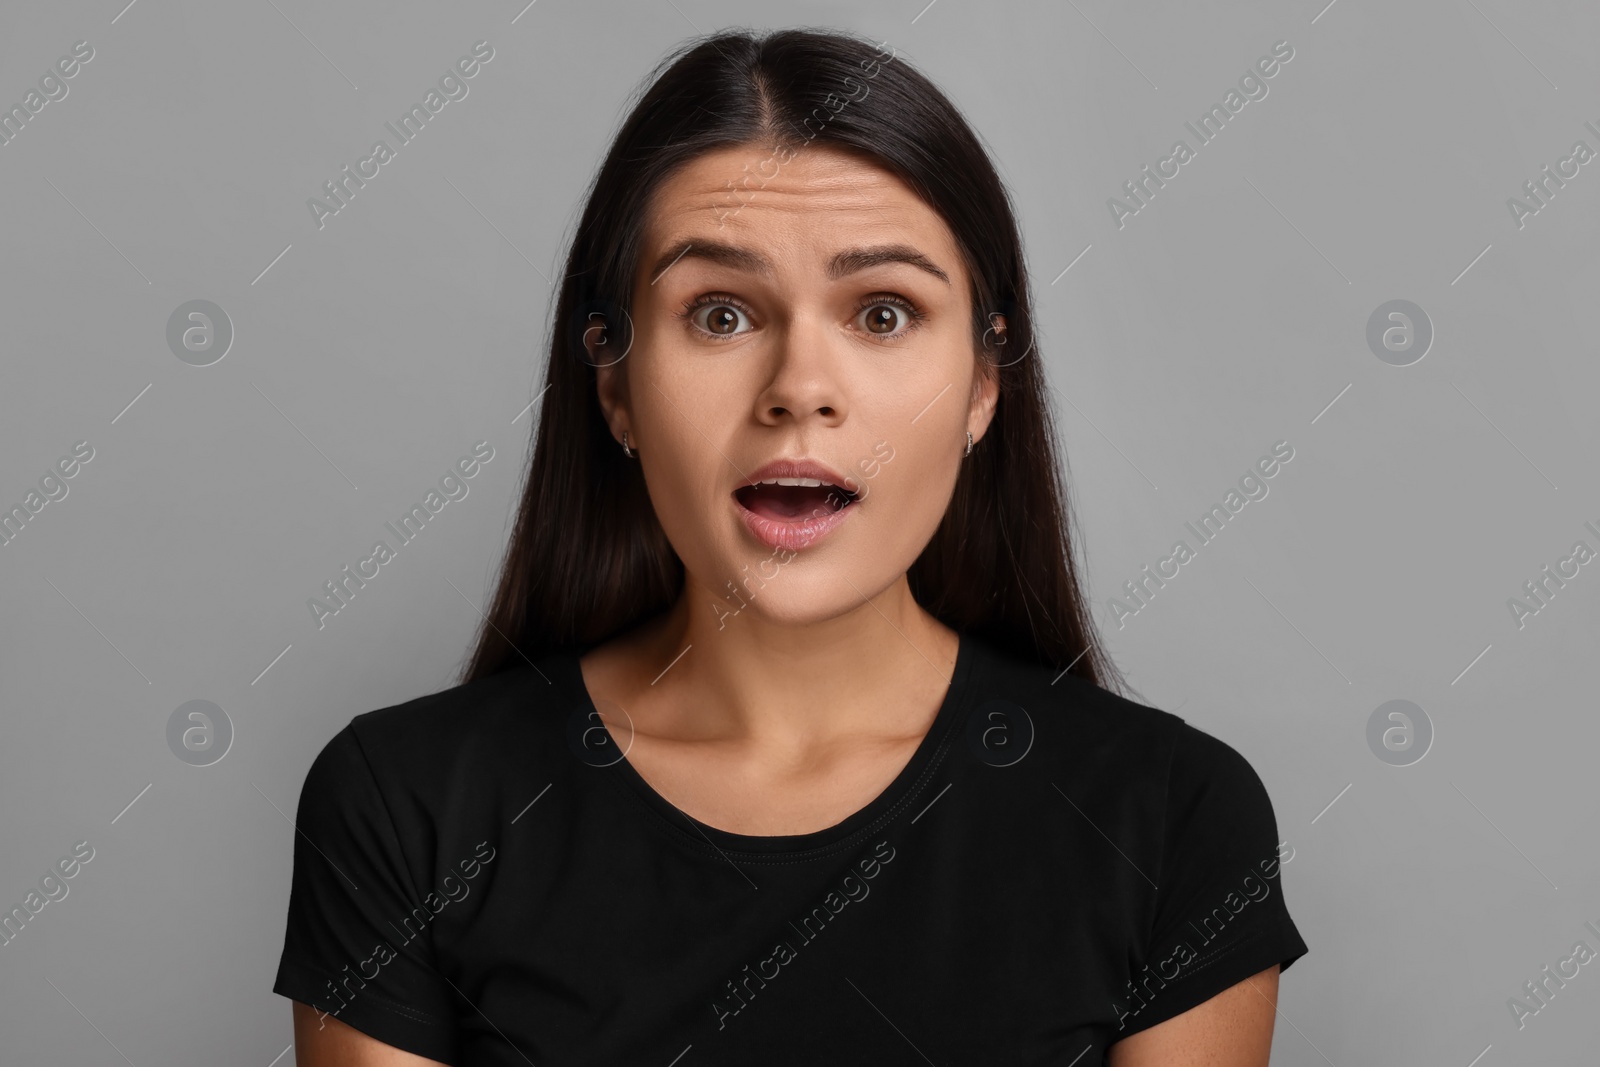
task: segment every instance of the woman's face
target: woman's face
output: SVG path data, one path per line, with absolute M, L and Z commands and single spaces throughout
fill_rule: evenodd
M 701 155 L 659 188 L 649 213 L 633 296 L 634 341 L 625 356 L 599 371 L 600 397 L 615 439 L 626 429 L 659 521 L 686 569 L 690 586 L 773 620 L 808 622 L 842 615 L 899 580 L 932 537 L 952 494 L 970 430 L 975 441 L 983 436 L 995 404 L 996 386 L 978 371 L 969 282 L 954 237 L 942 219 L 895 176 L 861 157 L 828 148 L 733 147 Z M 751 484 L 770 462 L 808 460 L 826 469 L 817 479 L 843 488 Z

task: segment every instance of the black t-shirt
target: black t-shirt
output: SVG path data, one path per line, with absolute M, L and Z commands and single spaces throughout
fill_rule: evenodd
M 1308 950 L 1285 908 L 1275 816 L 1260 778 L 1236 750 L 1174 716 L 1016 657 L 994 644 L 963 633 L 951 684 L 928 734 L 886 791 L 837 825 L 809 834 L 771 837 L 731 834 L 688 817 L 645 783 L 599 718 L 572 650 L 353 719 L 316 756 L 300 795 L 286 938 L 274 989 L 396 1047 L 453 1065 L 744 1064 L 1100 1064 L 1110 1043 L 1172 1017 L 1273 964 L 1286 968 Z

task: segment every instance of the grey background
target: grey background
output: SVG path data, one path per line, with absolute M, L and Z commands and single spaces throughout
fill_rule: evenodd
M 887 41 L 949 92 L 987 141 L 1019 206 L 1096 612 L 1140 694 L 1237 746 L 1265 779 L 1293 858 L 1282 875 L 1291 910 L 1313 951 L 1283 979 L 1273 1064 L 1593 1064 L 1600 963 L 1590 964 L 1519 1030 L 1506 1002 L 1600 923 L 1593 700 L 1600 564 L 1591 563 L 1520 629 L 1506 602 L 1600 523 L 1595 429 L 1600 161 L 1591 162 L 1519 230 L 1505 202 L 1580 139 L 1600 151 L 1600 10 L 1580 2 L 974 3 L 480 2 L 422 5 L 97 0 L 0 9 L 0 102 L 10 107 L 79 39 L 96 54 L 1 153 L 0 503 L 10 507 L 79 439 L 96 455 L 0 555 L 0 901 L 8 910 L 80 839 L 96 854 L 0 957 L 0 1063 L 271 1064 L 291 1040 L 289 1003 L 271 993 L 289 885 L 294 802 L 311 757 L 350 716 L 450 685 L 487 595 L 527 453 L 553 277 L 587 183 L 637 81 L 683 36 L 727 26 L 837 25 Z M 320 231 L 305 204 L 481 38 L 496 50 L 469 87 Z M 304 604 L 481 439 L 496 458 L 321 631 Z M 1281 439 L 1296 450 L 1269 487 L 1122 629 L 1106 604 Z M 1120 230 L 1106 200 L 1159 157 L 1279 39 L 1296 53 L 1230 124 Z M 1405 368 L 1380 362 L 1364 340 L 1368 316 L 1395 298 L 1420 304 L 1436 329 L 1427 357 Z M 195 298 L 221 305 L 236 334 L 221 362 L 191 367 L 167 348 L 168 316 Z M 1435 730 L 1426 759 L 1393 767 L 1368 748 L 1368 717 L 1390 699 L 1415 701 Z M 168 718 L 191 699 L 224 708 L 235 735 L 222 761 L 193 767 L 168 750 Z

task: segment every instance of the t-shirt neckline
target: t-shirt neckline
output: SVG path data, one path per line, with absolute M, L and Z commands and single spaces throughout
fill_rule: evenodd
M 906 764 L 886 788 L 865 805 L 832 826 L 800 835 L 747 835 L 716 828 L 681 811 L 650 785 L 624 755 L 603 768 L 655 813 L 670 833 L 703 850 L 708 843 L 721 853 L 784 854 L 793 860 L 799 853 L 831 853 L 896 817 L 925 792 L 932 773 L 936 771 L 973 701 L 978 661 L 983 657 L 983 646 L 975 636 L 958 631 L 958 651 L 951 679 L 932 724 Z M 585 716 L 603 722 L 583 679 L 578 651 L 569 651 L 562 659 Z

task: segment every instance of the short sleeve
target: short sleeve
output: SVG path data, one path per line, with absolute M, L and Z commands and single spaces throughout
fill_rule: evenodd
M 1148 947 L 1132 977 L 1129 1004 L 1118 1037 L 1140 1031 L 1180 1014 L 1276 963 L 1283 970 L 1309 951 L 1287 911 L 1280 870 L 1293 851 L 1280 849 L 1274 813 L 1264 784 L 1248 761 L 1228 744 L 1186 723 L 1179 725 L 1169 771 L 1156 900 Z
M 310 767 L 299 798 L 285 939 L 273 991 L 308 1005 L 394 1047 L 448 1064 L 455 1057 L 454 990 L 434 966 L 430 917 L 408 874 L 396 829 L 355 730 L 348 725 L 325 745 Z

